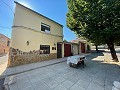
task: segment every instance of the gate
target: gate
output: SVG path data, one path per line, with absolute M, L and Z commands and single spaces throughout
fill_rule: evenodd
M 64 44 L 64 57 L 72 56 L 71 55 L 71 44 Z
M 81 43 L 81 53 L 85 53 L 85 44 L 83 43 Z

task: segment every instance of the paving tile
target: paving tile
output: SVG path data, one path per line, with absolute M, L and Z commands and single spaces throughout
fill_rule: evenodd
M 29 82 L 29 79 L 27 77 L 27 76 L 23 78 L 18 78 L 17 76 L 17 83 L 19 83 L 23 82 L 24 83 Z
M 53 81 L 54 79 L 55 78 L 49 76 L 43 79 L 42 80 L 46 83 Z
M 78 81 L 80 78 L 81 77 L 77 77 L 73 75 L 69 77 L 66 79 L 74 83 Z
M 23 89 L 27 87 L 30 87 L 31 85 L 30 81 L 25 79 L 19 79 L 21 80 L 17 80 L 17 82 L 16 82 L 19 89 L 23 88 Z
M 72 90 L 85 90 L 87 89 L 83 88 L 76 84 L 75 84 L 69 89 Z
M 4 81 L 4 85 L 8 84 L 8 83 L 10 80 L 10 76 L 7 76 Z
M 38 77 L 32 77 L 34 78 L 29 78 L 30 82 L 32 83 L 42 80 Z
M 94 83 L 90 83 L 90 84 L 87 89 L 88 90 L 104 90 L 104 87 L 102 87 Z
M 45 75 L 47 75 L 52 77 L 58 74 L 58 72 L 55 72 L 51 71 L 53 72 L 49 72 Z
M 60 83 L 55 80 L 53 80 L 50 82 L 45 83 L 52 89 L 56 87 L 56 86 L 60 84 Z
M 81 87 L 85 88 L 86 89 L 89 85 L 91 81 L 92 80 L 86 80 L 88 79 L 84 80 L 86 79 L 81 79 L 77 82 L 75 83 Z
M 9 84 L 9 89 L 12 90 L 19 90 L 17 86 L 17 83 L 15 83 L 10 85 Z
M 16 69 L 14 68 L 7 68 L 6 71 L 7 76 L 8 74 L 12 74 L 16 72 Z
M 65 74 L 63 74 L 62 77 L 66 79 L 71 75 L 68 73 Z
M 67 88 L 60 84 L 61 85 L 59 85 L 52 90 L 67 90 Z
M 93 78 L 93 80 L 91 82 L 103 87 L 104 87 L 105 83 L 105 78 L 102 82 L 102 80 L 97 78 Z
M 25 68 L 21 66 L 17 66 L 15 67 L 14 67 L 16 71 L 15 72 L 17 73 L 25 71 L 24 69 Z
M 25 88 L 22 87 L 18 89 L 20 90 L 33 90 L 35 89 L 31 86 L 27 86 L 29 87 L 23 87 Z
M 15 75 L 17 76 L 17 80 L 22 79 L 28 78 L 27 77 L 25 73 L 23 73 Z
M 32 85 L 34 89 L 35 90 L 50 90 L 50 89 L 44 82 L 38 81 L 32 84 Z
M 112 86 L 114 85 L 110 86 L 105 86 L 105 90 L 112 90 Z
M 93 77 L 103 80 L 105 80 L 106 75 L 102 73 L 98 73 Z
M 119 81 L 119 78 L 117 77 L 107 77 L 106 76 L 105 85 L 110 86 L 112 86 L 114 81 Z
M 66 80 L 67 79 L 65 79 L 62 77 L 57 77 L 55 80 L 60 83 L 61 83 Z
M 74 83 L 68 80 L 66 80 L 60 84 L 62 85 L 69 89 Z
M 41 75 L 38 73 L 34 73 L 34 70 L 32 74 L 26 74 L 28 78 L 39 77 Z
M 61 77 L 65 78 L 63 77 L 64 73 L 61 73 L 61 72 L 57 74 L 52 77 L 57 77 L 55 78 L 60 77 Z

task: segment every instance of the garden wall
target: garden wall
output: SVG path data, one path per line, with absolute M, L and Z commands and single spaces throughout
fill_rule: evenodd
M 28 52 L 24 52 L 20 50 L 12 48 L 10 48 L 9 56 L 8 61 L 8 67 L 10 67 L 26 64 L 36 62 L 47 60 L 56 59 L 57 57 L 57 53 L 43 54 L 41 54 L 40 50 L 34 51 L 36 50 Z

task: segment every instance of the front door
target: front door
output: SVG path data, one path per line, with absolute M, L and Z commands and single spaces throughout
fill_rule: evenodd
M 62 58 L 62 44 L 57 44 L 57 58 Z

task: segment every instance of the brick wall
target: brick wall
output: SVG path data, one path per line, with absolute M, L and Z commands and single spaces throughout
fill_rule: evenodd
M 4 54 L 9 52 L 9 47 L 7 46 L 7 42 L 11 40 L 10 39 L 4 35 L 2 34 L 0 34 L 0 54 Z
M 47 60 L 54 59 L 58 58 L 57 57 L 57 53 L 45 54 L 40 54 L 40 53 L 39 49 L 38 51 L 33 50 L 35 51 L 25 52 L 23 52 L 17 49 L 11 48 L 10 49 L 8 63 L 8 67 L 11 67 L 25 64 L 36 62 Z

